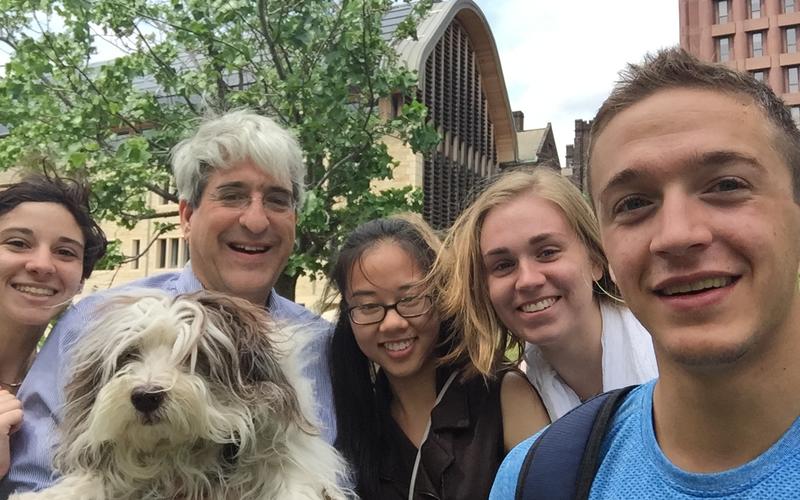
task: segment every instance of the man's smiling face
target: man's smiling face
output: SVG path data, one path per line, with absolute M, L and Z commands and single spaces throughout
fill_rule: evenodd
M 278 183 L 275 178 L 259 168 L 250 161 L 244 161 L 225 169 L 217 170 L 211 174 L 197 206 L 192 208 L 183 200 L 180 205 L 181 226 L 189 243 L 192 268 L 205 288 L 231 294 L 263 305 L 280 273 L 284 268 L 294 245 L 296 216 L 292 205 L 286 210 L 274 210 L 286 200 L 293 204 L 291 186 Z
M 600 224 L 603 244 L 627 304 L 652 334 L 660 360 L 695 366 L 730 364 L 790 329 L 790 312 L 800 306 L 796 284 L 800 250 L 800 209 L 794 201 L 790 171 L 774 143 L 777 132 L 762 111 L 747 97 L 700 89 L 680 88 L 659 91 L 615 115 L 595 139 L 591 160 L 592 194 Z

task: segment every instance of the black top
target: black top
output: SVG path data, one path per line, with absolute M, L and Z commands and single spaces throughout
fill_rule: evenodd
M 496 379 L 486 381 L 480 375 L 462 383 L 459 374 L 450 386 L 438 406 L 434 408 L 429 436 L 422 447 L 422 455 L 415 488 L 415 499 L 468 500 L 487 498 L 497 471 L 505 455 L 500 395 L 501 373 Z M 389 408 L 391 393 L 385 376 L 379 372 L 377 387 L 381 410 L 379 416 L 383 431 L 381 446 L 386 451 L 380 467 L 380 500 L 407 500 L 410 480 L 417 449 L 390 415 Z M 437 372 L 437 394 L 453 369 L 441 368 Z

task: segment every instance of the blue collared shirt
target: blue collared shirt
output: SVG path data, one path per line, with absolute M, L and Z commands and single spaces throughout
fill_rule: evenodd
M 11 469 L 0 486 L 0 499 L 4 499 L 13 491 L 39 490 L 52 484 L 56 478 L 51 465 L 61 408 L 64 402 L 63 387 L 69 379 L 69 351 L 94 318 L 96 307 L 107 293 L 97 293 L 82 300 L 68 310 L 55 326 L 27 375 L 18 395 L 23 404 L 24 414 L 22 426 L 11 438 Z M 335 424 L 330 377 L 328 367 L 328 347 L 332 328 L 328 322 L 301 306 L 280 296 L 273 290 L 266 306 L 274 319 L 301 325 L 319 332 L 306 349 L 306 355 L 312 358 L 306 362 L 305 374 L 313 382 L 322 436 L 331 444 L 335 437 Z M 203 288 L 188 262 L 181 272 L 159 274 L 124 285 L 128 287 L 158 288 L 174 295 L 198 291 Z

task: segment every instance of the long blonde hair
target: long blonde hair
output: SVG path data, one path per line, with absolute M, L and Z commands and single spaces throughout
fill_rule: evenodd
M 523 193 L 532 193 L 556 204 L 563 212 L 567 221 L 584 244 L 592 260 L 603 267 L 603 275 L 593 287 L 594 294 L 600 300 L 605 299 L 608 292 L 612 297 L 619 295 L 609 275 L 607 260 L 602 250 L 597 221 L 588 203 L 580 192 L 569 180 L 547 167 L 540 167 L 535 169 L 515 170 L 502 174 L 484 190 L 458 218 L 449 232 L 429 276 L 429 282 L 435 291 L 440 312 L 446 317 L 453 318 L 455 332 L 461 334 L 451 355 L 455 358 L 468 355 L 478 373 L 488 377 L 503 363 L 507 349 L 516 348 L 520 354 L 524 348 L 524 341 L 513 335 L 499 320 L 490 301 L 480 246 L 480 236 L 484 219 L 491 209 L 505 204 Z

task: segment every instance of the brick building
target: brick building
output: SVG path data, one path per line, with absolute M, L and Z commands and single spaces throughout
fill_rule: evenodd
M 800 0 L 679 0 L 680 30 L 680 46 L 703 60 L 719 62 L 741 71 L 747 71 L 756 78 L 766 82 L 786 103 L 796 123 L 800 124 L 800 21 Z

